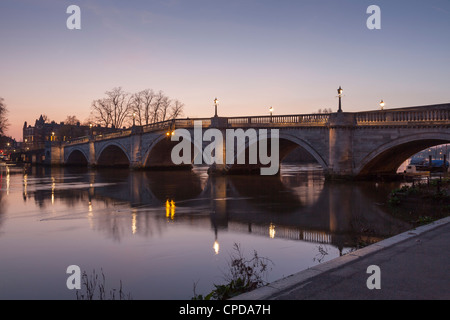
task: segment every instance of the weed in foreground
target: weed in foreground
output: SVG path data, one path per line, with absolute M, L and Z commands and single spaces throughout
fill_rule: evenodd
M 265 257 L 260 257 L 255 249 L 251 258 L 246 258 L 243 253 L 240 245 L 235 243 L 233 247 L 234 254 L 231 254 L 228 263 L 228 272 L 224 277 L 227 283 L 220 285 L 214 284 L 215 289 L 205 296 L 195 294 L 196 284 L 194 284 L 194 296 L 191 300 L 226 300 L 243 293 L 251 291 L 266 284 L 264 279 L 267 275 L 269 268 L 273 263 L 271 260 Z
M 131 300 L 132 298 L 130 293 L 126 294 L 123 292 L 122 285 L 122 281 L 120 281 L 120 285 L 118 290 L 114 289 L 109 290 L 109 298 L 106 292 L 107 292 L 105 284 L 106 283 L 106 279 L 102 269 L 101 270 L 101 276 L 98 275 L 94 269 L 92 274 L 88 276 L 87 271 L 83 271 L 81 279 L 82 279 L 82 285 L 81 289 L 76 291 L 76 296 L 77 300 L 96 300 L 94 299 L 103 300 Z

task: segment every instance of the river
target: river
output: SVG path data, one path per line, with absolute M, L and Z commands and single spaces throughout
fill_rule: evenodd
M 205 168 L 200 167 L 190 171 L 160 172 L 131 171 L 127 169 L 100 170 L 36 167 L 27 168 L 2 167 L 0 180 L 0 299 L 76 299 L 76 291 L 68 289 L 66 282 L 70 274 L 66 273 L 68 265 L 76 265 L 88 274 L 104 275 L 106 290 L 118 289 L 122 282 L 122 290 L 134 299 L 191 299 L 195 283 L 197 294 L 207 294 L 214 288 L 213 284 L 224 284 L 234 244 L 240 245 L 243 255 L 251 258 L 255 250 L 260 257 L 269 258 L 271 262 L 265 279 L 269 282 L 292 274 L 409 229 L 411 225 L 391 215 L 386 204 L 388 193 L 400 183 L 360 182 L 327 182 L 320 168 L 314 165 L 282 165 L 280 176 L 209 176 Z

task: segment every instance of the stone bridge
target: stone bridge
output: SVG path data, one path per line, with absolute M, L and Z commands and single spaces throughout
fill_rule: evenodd
M 265 138 L 260 134 L 265 128 L 269 132 L 273 129 L 278 129 L 279 139 L 279 157 L 280 161 L 296 148 L 300 148 L 315 158 L 329 176 L 363 177 L 393 174 L 404 161 L 416 153 L 429 147 L 450 142 L 450 104 L 433 105 L 361 112 L 340 112 L 325 114 L 284 115 L 237 117 L 218 117 L 198 119 L 176 119 L 143 126 L 135 126 L 117 133 L 85 137 L 59 145 L 54 144 L 46 150 L 47 161 L 53 165 L 118 166 L 126 166 L 132 168 L 159 169 L 175 169 L 191 167 L 194 162 L 195 151 L 201 147 L 191 141 L 192 148 L 191 163 L 177 165 L 172 162 L 171 153 L 175 145 L 180 143 L 171 138 L 175 130 L 182 129 L 194 135 L 194 123 L 201 123 L 203 129 L 213 128 L 223 132 L 229 129 L 248 131 L 253 128 L 258 136 L 257 140 Z M 263 166 L 260 162 L 250 164 L 248 150 L 255 142 L 248 138 L 245 143 L 246 153 L 245 165 L 235 163 L 219 166 L 211 165 L 211 172 L 233 173 L 250 172 Z M 202 140 L 201 149 L 212 142 Z M 227 143 L 223 142 L 224 151 L 222 156 L 225 157 Z M 235 152 L 234 159 L 239 156 Z

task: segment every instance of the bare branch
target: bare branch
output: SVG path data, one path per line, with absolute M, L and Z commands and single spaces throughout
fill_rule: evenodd
M 3 135 L 6 131 L 9 126 L 10 125 L 6 116 L 6 115 L 8 112 L 6 105 L 4 102 L 4 99 L 0 97 L 0 135 Z

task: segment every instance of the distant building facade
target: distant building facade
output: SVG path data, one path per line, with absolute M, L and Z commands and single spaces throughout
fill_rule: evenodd
M 46 141 L 62 142 L 85 136 L 116 132 L 118 129 L 87 125 L 81 125 L 79 121 L 75 124 L 66 124 L 63 122 L 57 123 L 54 121 L 46 122 L 42 114 L 35 122 L 34 126 L 28 125 L 26 121 L 24 122 L 23 131 L 23 141 L 22 148 L 25 150 L 29 150 L 44 149 Z

